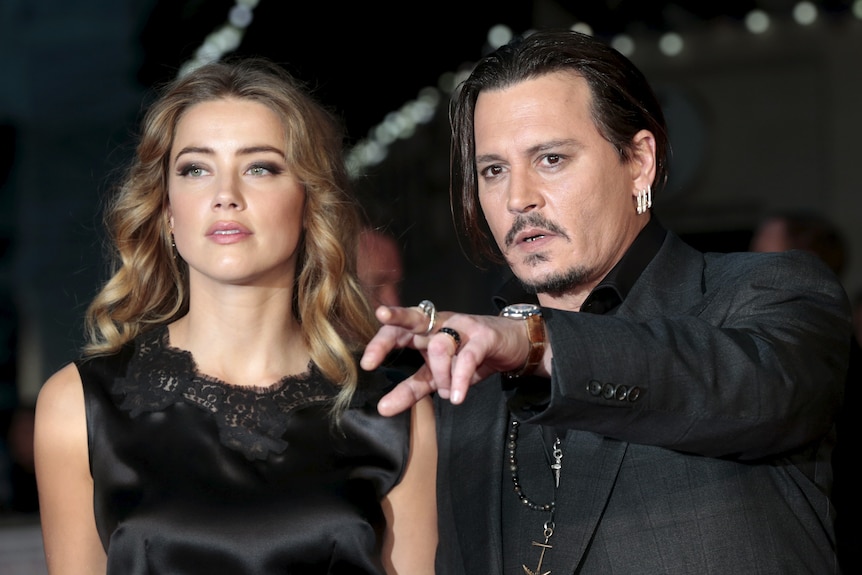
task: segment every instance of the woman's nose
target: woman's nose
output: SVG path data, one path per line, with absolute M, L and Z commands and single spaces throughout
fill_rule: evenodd
M 219 179 L 218 185 L 213 201 L 213 208 L 230 209 L 242 209 L 245 207 L 241 188 L 241 179 L 235 176 L 227 176 Z

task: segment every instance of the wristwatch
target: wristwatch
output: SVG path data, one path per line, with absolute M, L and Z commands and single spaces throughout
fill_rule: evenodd
M 502 309 L 499 315 L 507 318 L 526 321 L 530 347 L 525 364 L 519 369 L 502 373 L 503 377 L 514 378 L 531 375 L 541 362 L 544 353 L 546 338 L 541 308 L 537 305 L 526 303 L 518 303 L 509 305 Z

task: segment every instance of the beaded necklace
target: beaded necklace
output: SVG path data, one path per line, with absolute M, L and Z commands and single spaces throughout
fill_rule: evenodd
M 508 452 L 508 458 L 514 492 L 523 504 L 533 510 L 549 513 L 549 518 L 544 523 L 543 528 L 544 544 L 533 540 L 532 545 L 541 548 L 541 554 L 535 571 L 530 570 L 526 565 L 522 565 L 526 575 L 550 575 L 550 571 L 542 573 L 541 569 L 546 551 L 554 547 L 548 543 L 554 531 L 554 516 L 556 500 L 556 491 L 559 485 L 562 461 L 561 439 L 556 435 L 552 450 L 553 462 L 550 466 L 555 476 L 554 497 L 551 502 L 543 504 L 535 503 L 528 498 L 520 483 L 516 453 L 520 422 L 512 420 L 507 442 Z

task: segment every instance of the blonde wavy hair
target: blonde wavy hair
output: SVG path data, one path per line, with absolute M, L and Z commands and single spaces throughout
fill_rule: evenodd
M 167 181 L 170 151 L 178 122 L 191 105 L 226 98 L 249 99 L 267 106 L 280 117 L 284 128 L 287 160 L 306 189 L 305 230 L 301 243 L 292 310 L 301 325 L 311 358 L 325 376 L 342 387 L 333 409 L 337 414 L 344 410 L 355 390 L 358 377 L 357 355 L 378 327 L 356 275 L 356 252 L 362 219 L 360 206 L 351 191 L 343 157 L 344 140 L 341 125 L 329 111 L 315 101 L 303 85 L 275 63 L 257 57 L 210 63 L 166 85 L 144 115 L 135 157 L 106 207 L 105 218 L 111 249 L 111 275 L 87 309 L 85 320 L 86 337 L 85 356 L 112 353 L 139 334 L 183 316 L 190 306 L 186 263 L 173 250 L 168 223 Z

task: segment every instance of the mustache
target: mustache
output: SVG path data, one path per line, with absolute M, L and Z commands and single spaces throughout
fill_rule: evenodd
M 560 236 L 568 240 L 568 236 L 560 226 L 536 212 L 528 212 L 530 213 L 518 215 L 504 238 L 504 243 L 507 248 L 511 247 L 518 233 L 529 227 L 541 228 Z

